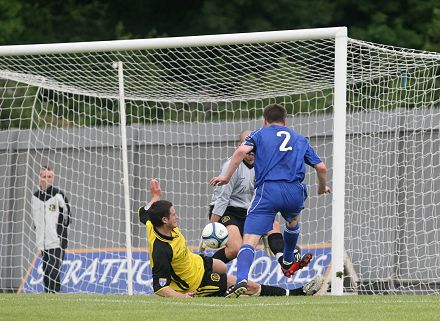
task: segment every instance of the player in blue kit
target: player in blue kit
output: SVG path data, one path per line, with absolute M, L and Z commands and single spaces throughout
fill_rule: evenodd
M 304 206 L 304 202 L 307 197 L 307 187 L 302 182 L 305 176 L 306 164 L 315 168 L 318 180 L 318 194 L 330 193 L 330 189 L 327 185 L 327 169 L 325 165 L 304 137 L 286 126 L 287 112 L 283 106 L 276 104 L 266 106 L 263 113 L 264 121 L 264 127 L 251 133 L 242 145 L 237 148 L 233 155 L 229 166 L 224 175 L 212 178 L 209 182 L 211 186 L 223 185 L 228 183 L 232 175 L 247 153 L 254 152 L 255 156 L 254 164 L 256 180 L 254 198 L 248 211 L 244 227 L 243 244 L 239 251 L 237 258 L 237 283 L 227 291 L 225 297 L 237 297 L 246 292 L 249 270 L 254 258 L 255 248 L 261 236 L 271 230 L 276 213 L 280 212 L 286 223 L 284 234 L 284 252 L 280 262 L 283 273 L 288 277 L 301 268 L 308 264 L 311 259 L 311 254 L 307 254 L 300 262 L 293 262 L 293 256 L 299 233 L 299 215 Z

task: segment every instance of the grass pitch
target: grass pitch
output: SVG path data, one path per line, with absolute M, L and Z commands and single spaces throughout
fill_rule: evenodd
M 384 321 L 393 320 L 438 320 L 440 316 L 440 296 L 351 296 L 333 297 L 329 296 L 307 297 L 242 297 L 238 299 L 210 298 L 168 299 L 153 296 L 91 295 L 84 295 L 76 294 L 72 295 L 60 294 L 56 295 L 40 294 L 33 295 L 27 294 L 0 294 L 0 320 L 36 320 L 63 320 L 67 321 L 96 320 L 142 320 L 193 321 L 224 320 L 228 321 L 239 320 L 263 320 L 267 321 L 302 320 L 312 321 L 317 320 L 335 321 L 352 320 Z

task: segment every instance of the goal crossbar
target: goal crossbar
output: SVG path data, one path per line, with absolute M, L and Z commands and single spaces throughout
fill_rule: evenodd
M 261 32 L 228 34 L 177 37 L 146 39 L 123 40 L 107 41 L 64 43 L 20 45 L 0 46 L 0 56 L 40 55 L 49 54 L 77 53 L 92 52 L 106 52 L 136 50 L 158 49 L 171 48 L 181 48 L 188 47 L 233 45 L 238 44 L 268 43 L 297 40 L 305 40 L 326 39 L 335 38 L 339 36 L 347 36 L 347 27 L 333 27 L 331 28 L 303 29 L 293 30 Z

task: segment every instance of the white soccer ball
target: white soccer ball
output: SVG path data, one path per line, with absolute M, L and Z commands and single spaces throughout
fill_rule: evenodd
M 215 223 L 210 223 L 206 225 L 202 231 L 202 242 L 206 247 L 215 249 L 223 247 L 226 245 L 228 238 L 228 231 L 226 227 L 220 223 L 214 222 Z

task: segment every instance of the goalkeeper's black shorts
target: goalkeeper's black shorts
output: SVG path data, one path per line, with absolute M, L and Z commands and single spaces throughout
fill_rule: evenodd
M 246 217 L 247 209 L 240 208 L 236 207 L 228 206 L 222 217 L 221 216 L 219 222 L 225 226 L 227 226 L 226 227 L 230 225 L 237 226 L 239 230 L 241 235 L 243 235 L 244 227 L 244 225 Z M 209 218 L 211 218 L 212 211 L 214 206 L 210 206 Z

